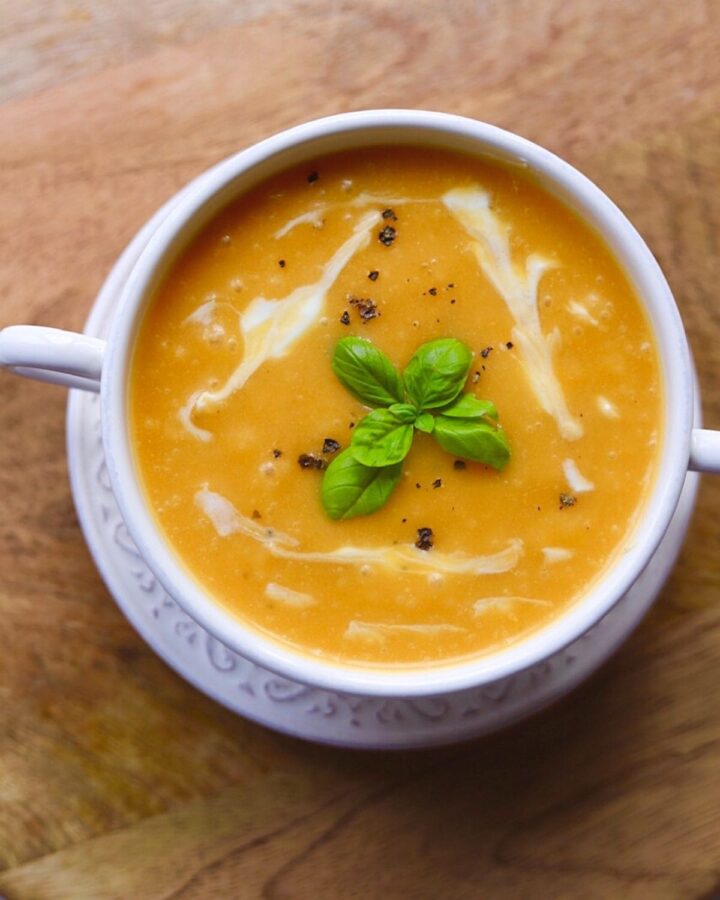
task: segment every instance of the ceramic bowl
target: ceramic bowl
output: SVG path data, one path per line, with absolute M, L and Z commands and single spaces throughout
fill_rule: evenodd
M 246 658 L 293 681 L 349 694 L 403 698 L 428 697 L 487 685 L 541 663 L 583 636 L 625 596 L 647 567 L 676 511 L 688 469 L 720 471 L 720 434 L 692 427 L 696 400 L 692 363 L 681 319 L 662 272 L 645 243 L 620 210 L 587 178 L 555 155 L 514 134 L 477 121 L 441 113 L 406 110 L 381 110 L 344 114 L 314 121 L 282 132 L 222 162 L 187 186 L 153 233 L 126 280 L 107 341 L 41 327 L 13 326 L 0 332 L 0 364 L 20 374 L 100 393 L 103 447 L 113 492 L 135 544 L 164 588 L 190 616 L 225 645 Z M 661 357 L 666 422 L 673 422 L 663 437 L 657 480 L 641 517 L 624 551 L 603 577 L 558 619 L 505 649 L 454 664 L 407 668 L 346 666 L 307 656 L 259 634 L 217 604 L 187 572 L 163 536 L 145 498 L 135 466 L 128 430 L 128 367 L 137 330 L 149 298 L 183 248 L 227 204 L 260 181 L 288 167 L 337 150 L 392 143 L 433 146 L 491 158 L 526 169 L 545 188 L 599 232 L 620 263 L 646 309 Z

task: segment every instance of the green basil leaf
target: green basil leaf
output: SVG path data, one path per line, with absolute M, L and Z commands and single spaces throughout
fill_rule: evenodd
M 456 456 L 487 464 L 498 470 L 503 468 L 510 459 L 510 448 L 505 433 L 500 429 L 492 426 L 485 422 L 474 420 L 453 418 L 440 415 L 435 418 L 434 437 L 443 449 Z
M 478 399 L 473 395 L 466 393 L 459 395 L 450 406 L 445 408 L 440 411 L 441 415 L 455 418 L 478 419 L 488 417 L 498 421 L 499 415 L 496 406 L 490 401 Z
M 405 384 L 410 398 L 420 410 L 425 410 L 445 406 L 455 399 L 462 389 L 472 362 L 472 353 L 468 347 L 457 340 L 450 338 L 443 338 L 423 344 L 412 357 L 403 374 Z
M 418 410 L 410 404 L 404 403 L 397 403 L 389 406 L 389 411 L 395 415 L 398 420 L 404 423 L 413 423 L 418 415 Z
M 350 449 L 356 460 L 365 466 L 380 467 L 395 464 L 404 459 L 411 447 L 413 436 L 413 426 L 403 421 L 389 409 L 377 409 L 363 418 L 354 428 Z
M 421 431 L 429 434 L 433 432 L 435 425 L 435 419 L 433 415 L 429 413 L 420 413 L 415 420 L 415 427 Z
M 332 361 L 333 372 L 347 389 L 358 399 L 372 407 L 385 406 L 404 401 L 404 393 L 402 379 L 399 373 L 390 361 L 371 341 L 356 337 L 347 337 L 340 340 L 336 345 Z
M 401 479 L 402 463 L 384 467 L 367 467 L 358 462 L 348 448 L 339 454 L 330 464 L 324 474 L 321 487 L 321 499 L 324 508 L 329 517 L 336 520 L 371 514 L 384 505 Z

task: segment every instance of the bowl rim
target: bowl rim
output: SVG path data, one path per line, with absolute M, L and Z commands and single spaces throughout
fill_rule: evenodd
M 101 401 L 102 432 L 111 484 L 130 534 L 163 587 L 193 619 L 241 656 L 294 681 L 336 691 L 367 696 L 404 697 L 430 696 L 490 684 L 536 665 L 579 638 L 608 613 L 632 585 L 656 549 L 677 505 L 688 465 L 694 398 L 690 357 L 681 318 L 665 278 L 643 239 L 616 205 L 591 181 L 555 154 L 515 134 L 486 123 L 448 113 L 413 110 L 383 109 L 346 113 L 319 119 L 282 131 L 222 161 L 192 181 L 150 239 L 125 283 L 110 332 L 102 376 Z M 129 441 L 127 407 L 128 367 L 141 311 L 174 252 L 199 229 L 198 220 L 211 218 L 228 200 L 235 181 L 271 164 L 277 172 L 293 163 L 287 160 L 289 153 L 306 153 L 308 159 L 333 149 L 322 149 L 330 142 L 338 151 L 362 143 L 441 143 L 453 150 L 466 143 L 476 155 L 500 158 L 527 167 L 541 184 L 578 212 L 602 236 L 634 286 L 654 327 L 664 378 L 665 418 L 663 444 L 654 487 L 628 545 L 586 595 L 549 623 L 497 651 L 428 666 L 363 666 L 329 661 L 298 650 L 264 634 L 223 608 L 188 571 L 163 535 L 145 499 Z

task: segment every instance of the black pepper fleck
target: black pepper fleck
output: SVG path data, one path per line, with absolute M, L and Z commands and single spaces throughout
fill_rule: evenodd
M 322 450 L 323 454 L 333 454 L 337 452 L 341 449 L 340 443 L 332 438 L 326 437 L 324 440 Z
M 301 454 L 298 458 L 298 462 L 301 468 L 306 469 L 312 469 L 323 470 L 327 468 L 327 462 L 314 454 Z
M 453 297 L 450 301 L 451 304 L 455 304 L 456 303 L 456 299 L 454 298 Z
M 341 324 L 346 325 L 346 326 L 350 324 L 350 317 L 349 313 L 346 309 L 342 314 L 340 318 L 340 320 Z
M 475 371 L 471 377 L 471 382 L 474 384 L 478 382 L 481 376 L 481 374 L 479 371 Z
M 281 259 L 277 261 L 280 268 L 285 268 L 286 264 L 286 263 L 285 259 Z
M 437 288 L 435 287 L 431 287 L 428 291 L 428 293 L 432 296 L 436 296 L 437 294 Z
M 389 225 L 388 225 L 379 231 L 378 236 L 379 241 L 384 245 L 388 247 L 392 245 L 396 237 L 396 229 Z
M 256 508 L 252 513 L 252 518 L 256 520 L 260 519 L 262 518 L 261 513 Z
M 381 315 L 380 311 L 378 310 L 376 302 L 370 298 L 361 298 L 350 296 L 347 301 L 356 308 L 360 317 L 363 322 L 367 322 Z
M 421 483 L 417 482 L 415 486 L 418 489 L 422 488 L 421 487 Z
M 276 459 L 280 457 L 282 455 L 282 451 L 279 449 L 273 449 L 272 453 L 273 455 Z
M 379 271 L 377 270 L 373 270 L 368 273 L 368 278 L 373 282 L 377 280 L 379 276 Z
M 417 531 L 418 538 L 415 543 L 416 547 L 421 550 L 426 551 L 430 550 L 433 546 L 433 532 L 431 527 L 419 527 Z
M 350 422 L 349 425 L 349 429 L 353 429 L 355 426 L 355 422 Z
M 512 349 L 514 345 L 513 342 L 509 341 L 507 342 L 506 343 L 506 347 L 508 350 Z
M 453 463 L 453 468 L 458 471 L 465 470 L 466 468 L 466 462 L 461 459 L 455 459 Z
M 319 174 L 317 171 L 313 171 L 308 174 L 307 179 L 308 183 L 312 183 L 316 182 L 319 178 Z
M 482 358 L 487 359 L 490 353 L 492 352 L 493 348 L 492 346 L 489 346 L 484 348 L 484 349 L 480 351 L 480 356 L 481 354 Z
M 455 286 L 455 284 L 453 283 L 448 283 L 446 287 L 447 290 L 453 289 Z
M 568 508 L 573 506 L 577 503 L 577 499 L 574 496 L 564 493 L 559 494 L 560 509 Z
M 403 524 L 407 522 L 407 517 L 406 519 L 405 517 L 401 519 L 401 521 Z
M 397 221 L 397 216 L 394 211 L 394 210 L 390 208 L 386 208 L 382 213 L 382 218 L 388 220 Z
M 432 483 L 432 487 L 436 489 L 442 487 L 443 482 L 441 478 L 436 478 Z

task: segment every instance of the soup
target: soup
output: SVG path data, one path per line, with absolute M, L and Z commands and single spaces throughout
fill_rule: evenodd
M 623 272 L 599 236 L 522 171 L 485 160 L 430 148 L 387 146 L 330 155 L 274 176 L 231 204 L 182 252 L 148 306 L 137 337 L 131 369 L 130 420 L 137 467 L 159 526 L 185 567 L 210 595 L 254 630 L 304 653 L 350 664 L 413 665 L 448 662 L 500 649 L 551 622 L 586 592 L 626 548 L 654 479 L 663 429 L 660 365 L 649 323 Z M 441 446 L 436 408 L 410 429 L 411 447 L 395 472 L 393 490 L 367 514 L 328 512 L 323 488 L 370 411 L 333 372 L 334 356 L 350 336 L 375 349 L 400 373 L 420 347 L 443 338 L 473 351 L 462 394 L 495 404 L 483 427 L 506 441 L 511 455 L 495 468 Z

